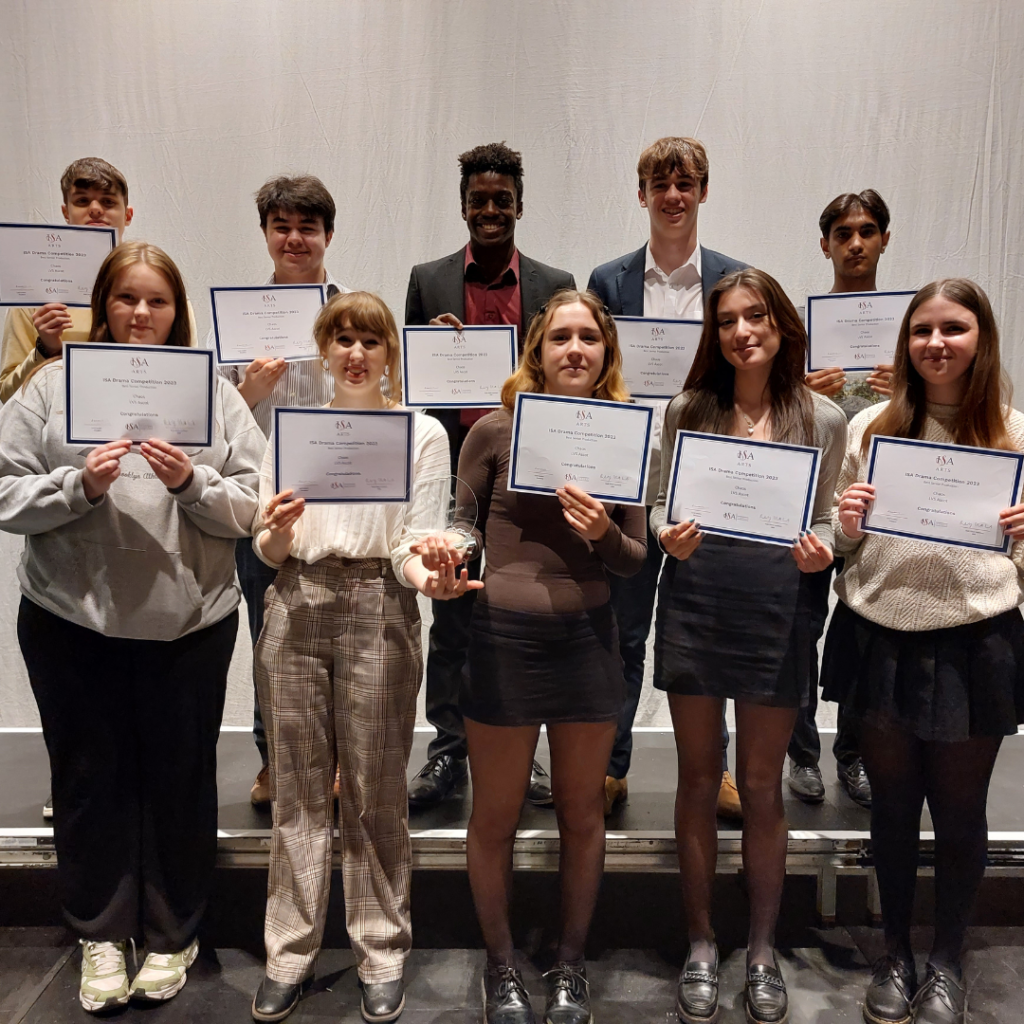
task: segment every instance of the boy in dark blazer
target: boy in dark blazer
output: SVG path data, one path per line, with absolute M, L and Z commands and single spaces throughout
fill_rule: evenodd
M 703 319 L 704 298 L 721 278 L 748 265 L 700 245 L 697 232 L 699 209 L 708 197 L 708 158 L 702 143 L 692 138 L 668 137 L 657 140 L 642 153 L 637 165 L 639 203 L 649 214 L 650 240 L 635 251 L 595 268 L 587 286 L 601 297 L 613 315 Z M 638 574 L 629 578 L 610 577 L 628 695 L 620 720 L 606 779 L 605 815 L 627 797 L 627 776 L 632 750 L 632 728 L 641 695 L 647 640 L 652 621 L 658 581 L 664 555 L 656 538 L 648 532 L 647 562 Z M 723 780 L 718 803 L 719 814 L 740 817 L 739 797 L 725 761 L 728 734 L 723 715 Z M 660 469 L 660 435 L 652 450 L 648 506 L 656 501 Z M 657 402 L 656 420 L 660 426 L 664 403 Z
M 444 324 L 460 329 L 465 325 L 515 324 L 521 345 L 531 318 L 557 289 L 577 287 L 572 275 L 529 258 L 515 247 L 515 227 L 523 212 L 523 175 L 521 155 L 500 142 L 470 149 L 459 157 L 461 172 L 461 211 L 469 232 L 468 244 L 449 256 L 413 267 L 407 293 L 405 322 L 409 325 Z M 434 805 L 450 796 L 467 775 L 465 733 L 458 702 L 461 675 L 468 648 L 473 591 L 458 601 L 434 601 L 426 673 L 426 710 L 428 720 L 438 731 L 429 746 L 427 763 L 408 786 L 411 807 Z M 489 410 L 431 410 L 449 434 L 453 476 L 457 467 L 460 449 L 471 425 Z M 551 803 L 549 779 L 536 762 L 529 792 L 530 802 L 543 806 Z M 478 560 L 469 563 L 470 577 L 477 578 Z

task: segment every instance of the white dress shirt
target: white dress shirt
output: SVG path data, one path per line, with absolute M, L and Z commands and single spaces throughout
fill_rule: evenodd
M 656 263 L 649 244 L 646 250 L 646 259 L 644 277 L 644 316 L 680 319 L 703 319 L 702 263 L 700 245 L 698 241 L 689 259 L 670 274 L 666 274 Z

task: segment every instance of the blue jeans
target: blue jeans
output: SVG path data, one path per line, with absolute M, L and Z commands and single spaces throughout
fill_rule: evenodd
M 623 662 L 626 691 L 626 700 L 620 716 L 607 774 L 618 779 L 626 778 L 630 765 L 632 750 L 632 730 L 642 691 L 647 643 L 651 628 L 660 573 L 665 556 L 648 526 L 646 561 L 638 573 L 628 579 L 608 574 L 612 603 L 618 625 L 620 652 Z M 723 772 L 727 767 L 727 750 L 729 739 L 723 703 L 722 729 L 723 745 Z

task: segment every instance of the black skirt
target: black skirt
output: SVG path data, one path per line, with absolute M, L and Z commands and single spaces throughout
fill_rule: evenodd
M 462 678 L 460 707 L 464 716 L 479 723 L 498 726 L 519 726 L 571 722 L 601 722 L 617 720 L 626 698 L 616 622 L 610 604 L 582 612 L 566 614 L 531 613 L 495 608 L 477 599 L 473 609 L 468 660 Z
M 827 633 L 822 667 L 823 699 L 840 703 L 846 712 L 878 726 L 903 729 L 928 742 L 961 742 L 972 736 L 1013 735 L 1024 720 L 1024 620 L 1019 609 L 960 626 L 925 631 L 899 631 L 874 623 L 838 602 Z
M 789 548 L 705 534 L 699 549 L 685 562 L 667 557 L 659 586 L 655 649 L 654 686 L 669 693 L 734 699 L 771 706 L 798 708 L 808 703 L 811 685 L 815 685 L 815 637 L 820 635 L 827 603 L 821 600 L 822 575 L 801 573 Z

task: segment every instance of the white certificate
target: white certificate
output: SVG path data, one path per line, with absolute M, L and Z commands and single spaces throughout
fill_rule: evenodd
M 703 532 L 771 544 L 793 546 L 802 531 L 810 529 L 820 461 L 821 449 L 680 430 L 676 435 L 668 498 L 668 521 L 670 525 L 694 519 Z
M 212 446 L 214 379 L 212 351 L 178 347 L 88 343 L 65 343 L 63 349 L 66 394 L 65 435 L 68 445 L 96 445 L 123 438 L 139 441 L 157 438 L 182 447 L 208 447 Z
M 118 242 L 114 228 L 77 226 L 0 223 L 0 306 L 30 306 L 58 302 L 69 306 L 90 307 L 93 286 L 102 262 Z
M 495 408 L 501 405 L 501 387 L 515 369 L 517 358 L 517 330 L 515 326 L 465 326 L 461 332 L 446 326 L 406 327 L 402 329 L 403 351 L 403 377 L 405 404 L 420 408 Z
M 828 294 L 808 297 L 806 311 L 808 342 L 808 372 L 834 367 L 850 371 L 873 369 L 876 365 L 893 363 L 898 334 L 905 312 L 916 291 L 890 291 Z
M 649 407 L 616 402 L 561 397 L 542 394 L 520 392 L 515 405 L 508 483 L 509 490 L 549 494 L 571 482 L 595 498 L 621 504 L 644 504 L 653 414 Z
M 876 487 L 876 496 L 861 527 L 863 531 L 1006 553 L 1012 542 L 998 525 L 999 512 L 1018 502 L 1024 457 L 1022 453 L 876 436 L 872 437 L 867 481 Z
M 411 500 L 414 428 L 414 413 L 407 410 L 385 410 L 363 411 L 336 409 L 280 408 L 274 409 L 274 467 L 275 493 L 290 489 L 308 502 L 333 503 L 406 503 Z
M 313 336 L 314 322 L 326 299 L 324 285 L 275 286 L 256 287 L 214 287 L 210 289 L 218 362 L 222 364 L 246 364 L 259 357 L 293 361 L 317 358 L 319 354 Z
M 619 316 L 615 318 L 622 359 L 622 372 L 632 396 L 638 399 L 671 399 L 681 392 L 696 353 L 703 328 L 702 321 Z

